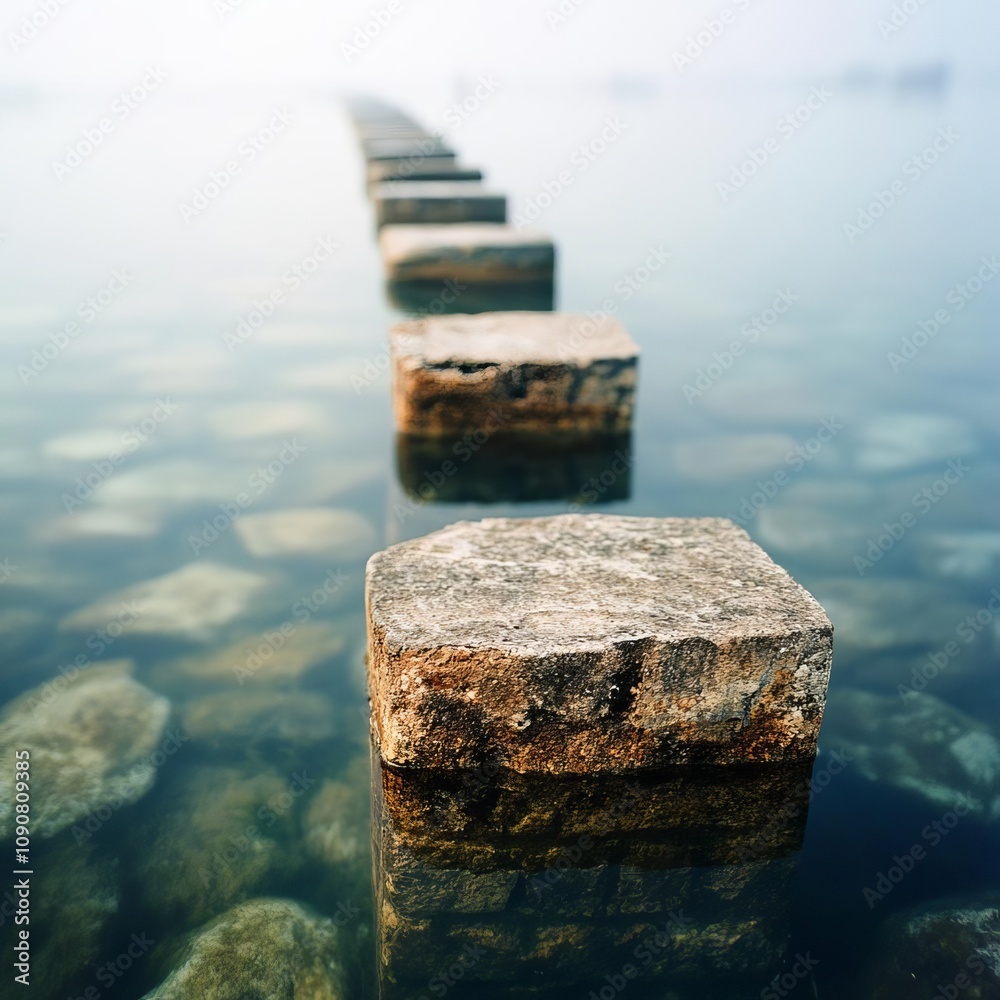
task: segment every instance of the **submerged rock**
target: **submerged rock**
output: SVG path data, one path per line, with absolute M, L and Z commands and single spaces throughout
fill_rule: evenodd
M 889 413 L 879 415 L 861 429 L 856 465 L 866 472 L 894 472 L 918 468 L 930 464 L 971 455 L 978 450 L 978 443 L 971 427 L 961 419 L 939 414 L 911 413 Z
M 787 458 L 794 457 L 797 441 L 789 435 L 774 433 L 741 434 L 703 438 L 675 445 L 673 449 L 673 462 L 680 475 L 689 480 L 700 483 L 715 484 L 727 483 L 755 475 L 773 474 L 778 471 L 787 471 Z
M 84 634 L 110 628 L 109 623 L 117 623 L 122 633 L 164 635 L 195 641 L 204 641 L 211 638 L 219 628 L 247 614 L 254 607 L 254 600 L 268 583 L 265 577 L 209 561 L 191 563 L 165 575 L 126 587 L 72 613 L 60 622 L 60 629 Z
M 871 781 L 910 792 L 943 809 L 951 809 L 961 802 L 975 815 L 985 818 L 1000 819 L 1000 742 L 987 727 L 932 695 L 910 692 L 904 704 L 902 698 L 877 695 L 863 690 L 845 689 L 831 694 L 823 736 L 856 760 L 849 766 Z
M 871 1000 L 926 1000 L 931 997 L 961 997 L 965 1000 L 994 1000 L 1000 996 L 1000 893 L 980 897 L 939 901 L 897 914 L 888 920 L 877 944 L 876 956 L 871 974 Z
M 314 668 L 341 653 L 345 645 L 344 629 L 326 622 L 289 623 L 242 638 L 221 649 L 185 657 L 168 662 L 156 673 L 163 676 L 164 685 L 181 683 L 187 689 L 193 683 L 203 685 L 245 685 L 249 687 L 266 687 L 298 680 Z
M 334 708 L 331 702 L 321 694 L 303 691 L 285 692 L 245 690 L 212 694 L 189 702 L 182 710 L 183 730 L 191 739 L 217 747 L 232 747 L 249 750 L 269 744 L 278 743 L 299 747 L 319 743 L 331 738 L 335 734 Z
M 106 953 L 107 928 L 120 909 L 120 890 L 117 864 L 96 854 L 92 845 L 74 843 L 68 834 L 34 856 L 36 875 L 31 883 L 30 938 L 32 953 L 30 987 L 26 995 L 63 998 L 71 984 L 87 977 L 94 965 L 115 955 Z M 17 927 L 12 920 L 3 919 L 0 923 L 0 943 L 5 955 L 12 955 Z M 95 982 L 91 974 L 89 986 Z
M 292 848 L 296 809 L 316 781 L 306 770 L 284 778 L 272 770 L 250 775 L 240 768 L 200 766 L 192 769 L 164 790 L 131 828 L 132 862 L 143 903 L 151 910 L 189 927 L 202 923 L 235 904 L 259 893 L 278 890 L 298 869 L 299 860 Z
M 31 827 L 33 835 L 48 838 L 103 807 L 121 808 L 138 800 L 153 785 L 156 768 L 152 756 L 162 737 L 170 709 L 168 701 L 127 676 L 128 661 L 121 665 L 92 666 L 80 671 L 72 681 L 61 678 L 27 692 L 7 704 L 0 715 L 0 756 L 10 764 L 0 770 L 0 841 L 14 834 L 14 751 L 29 750 L 31 770 Z
M 179 955 L 176 968 L 160 986 L 148 993 L 144 1000 L 320 1000 L 342 1000 L 346 996 L 338 933 L 333 921 L 314 914 L 292 900 L 259 898 L 235 907 L 194 934 Z
M 218 463 L 185 458 L 152 461 L 118 472 L 99 487 L 94 495 L 94 502 L 101 505 L 167 514 L 195 505 L 213 502 L 231 501 L 238 492 L 247 488 L 248 470 L 222 467 Z
M 332 508 L 304 508 L 244 515 L 236 523 L 237 534 L 249 553 L 258 557 L 281 556 L 307 556 L 325 559 L 355 559 L 369 554 L 375 543 L 375 530 L 368 520 L 355 511 Z
M 370 763 L 367 754 L 354 759 L 340 779 L 324 781 L 310 802 L 303 823 L 305 847 L 311 856 L 326 865 L 367 871 L 370 866 L 371 811 L 370 796 L 371 774 Z

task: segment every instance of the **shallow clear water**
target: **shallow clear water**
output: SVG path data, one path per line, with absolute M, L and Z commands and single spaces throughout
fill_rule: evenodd
M 557 513 L 597 499 L 601 510 L 640 515 L 731 515 L 828 608 L 837 629 L 833 677 L 803 845 L 783 893 L 795 929 L 787 957 L 808 952 L 818 963 L 793 986 L 798 996 L 855 997 L 891 949 L 876 937 L 894 912 L 950 896 L 1000 890 L 997 628 L 1000 547 L 995 328 L 998 286 L 957 293 L 997 250 L 994 145 L 998 92 L 966 86 L 927 95 L 830 85 L 833 96 L 725 201 L 716 187 L 819 81 L 667 91 L 616 88 L 544 93 L 514 91 L 451 139 L 522 212 L 566 168 L 573 180 L 537 220 L 559 243 L 556 308 L 583 311 L 612 307 L 642 348 L 639 401 L 627 475 L 603 481 L 601 455 L 542 470 L 537 492 L 484 457 L 461 465 L 442 502 L 413 498 L 428 460 L 397 449 L 391 420 L 384 331 L 399 314 L 385 293 L 355 140 L 330 94 L 158 95 L 62 181 L 48 165 L 91 119 L 94 103 L 21 94 L 4 106 L 9 145 L 20 154 L 3 168 L 4 189 L 18 192 L 2 219 L 5 305 L 0 312 L 3 670 L 0 693 L 62 704 L 112 660 L 107 699 L 129 712 L 127 674 L 159 696 L 134 703 L 165 727 L 156 743 L 133 752 L 148 764 L 113 809 L 83 811 L 47 841 L 34 835 L 34 996 L 142 996 L 170 971 L 169 944 L 247 897 L 280 896 L 299 900 L 343 924 L 352 995 L 376 995 L 367 821 L 368 755 L 364 670 L 363 567 L 370 552 L 461 518 Z M 263 514 L 309 507 L 348 511 L 336 524 L 295 526 L 276 541 Z M 843 227 L 896 178 L 904 185 L 893 206 L 852 242 Z M 626 126 L 605 152 L 579 171 L 573 152 L 610 118 Z M 915 843 L 927 855 L 880 900 L 864 894 Z M 186 222 L 180 209 L 232 159 L 241 165 L 215 199 Z M 240 147 L 278 108 L 292 121 L 252 160 Z M 172 598 L 118 592 L 191 566 Z M 922 831 L 951 812 L 962 794 L 982 803 L 934 841 Z M 72 792 L 94 761 L 71 742 L 61 773 Z M 550 995 L 585 996 L 622 967 L 609 950 L 606 969 Z M 94 734 L 94 755 L 127 741 L 128 720 Z M 905 166 L 941 134 L 952 136 L 927 170 Z M 902 344 L 939 310 L 940 331 L 914 352 Z M 281 299 L 259 327 L 240 326 L 275 291 Z M 767 988 L 771 971 L 743 978 L 750 997 Z M 122 272 L 100 312 L 84 303 L 112 282 Z M 325 261 L 307 262 L 324 240 L 338 244 Z M 915 673 L 931 702 L 907 696 Z M 646 995 L 669 997 L 672 983 L 655 981 Z M 776 300 L 788 309 L 774 321 L 764 312 Z M 670 255 L 646 280 L 643 264 Z M 852 759 L 831 777 L 835 753 Z

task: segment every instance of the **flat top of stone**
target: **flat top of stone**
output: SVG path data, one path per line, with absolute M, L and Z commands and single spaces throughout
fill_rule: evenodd
M 372 557 L 367 567 L 370 619 L 393 648 L 428 649 L 443 646 L 505 650 L 516 654 L 541 655 L 603 649 L 618 641 L 648 637 L 673 642 L 698 637 L 714 643 L 832 627 L 821 606 L 738 527 L 723 518 L 652 518 L 572 513 L 555 517 L 459 522 L 424 537 L 392 546 Z
M 469 315 L 458 314 L 427 317 L 398 324 L 391 329 L 393 354 L 414 356 L 426 365 L 439 366 L 451 364 L 494 362 L 513 363 L 586 363 L 600 359 L 634 359 L 638 353 L 637 345 L 618 321 L 609 316 L 597 321 L 583 314 L 535 312 L 501 312 Z
M 551 245 L 552 241 L 548 235 L 538 230 L 516 228 L 512 225 L 501 223 L 458 223 L 440 225 L 406 224 L 387 225 L 380 232 L 380 242 L 384 252 L 393 257 L 403 256 L 415 252 L 461 247 L 497 247 L 501 248 L 543 245 Z
M 396 199 L 409 198 L 432 199 L 487 198 L 504 198 L 503 193 L 486 189 L 480 181 L 470 180 L 394 180 L 380 183 L 373 188 L 373 197 L 377 199 Z

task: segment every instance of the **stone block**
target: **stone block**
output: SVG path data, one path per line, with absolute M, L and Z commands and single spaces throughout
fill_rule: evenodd
M 450 225 L 396 225 L 383 227 L 380 234 L 380 247 L 388 278 L 400 281 L 417 280 L 498 283 L 521 281 L 534 282 L 552 282 L 556 254 L 551 239 L 543 233 L 499 223 L 461 223 Z
M 741 530 L 724 518 L 653 518 L 573 514 L 554 517 L 460 522 L 427 536 L 396 545 L 370 558 L 367 573 L 369 687 L 375 732 L 383 759 L 389 766 L 452 770 L 494 763 L 520 773 L 624 773 L 694 763 L 725 765 L 807 760 L 815 755 L 832 656 L 832 626 L 820 605 Z
M 433 160 L 428 162 L 420 161 L 409 162 L 405 160 L 371 160 L 366 167 L 367 183 L 372 187 L 382 182 L 403 181 L 480 181 L 484 176 L 479 168 L 461 167 L 451 160 L 443 162 Z
M 630 427 L 636 378 L 638 349 L 623 327 L 611 317 L 596 321 L 582 314 L 508 312 L 429 317 L 396 325 L 390 333 L 396 427 L 402 433 L 441 436 L 475 432 L 488 433 L 520 431 L 623 432 Z
M 491 192 L 476 181 L 436 181 L 414 180 L 379 184 L 373 188 L 372 195 L 378 225 L 395 224 L 442 224 L 472 222 L 501 223 L 506 222 L 506 197 L 502 194 Z

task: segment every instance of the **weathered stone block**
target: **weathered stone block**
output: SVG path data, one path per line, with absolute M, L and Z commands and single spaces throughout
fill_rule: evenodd
M 506 196 L 490 191 L 477 182 L 423 181 L 396 181 L 377 185 L 372 192 L 378 225 L 395 224 L 441 224 L 473 222 L 502 223 L 506 221 Z
M 388 278 L 395 280 L 431 280 L 467 282 L 553 281 L 555 252 L 551 239 L 543 233 L 499 223 L 460 223 L 451 225 L 403 225 L 383 227 L 380 236 L 380 246 Z
M 508 312 L 487 314 L 428 317 L 396 325 L 390 333 L 396 429 L 405 433 L 441 436 L 480 430 L 492 435 L 498 431 L 624 431 L 630 427 L 635 386 L 638 348 L 618 321 L 608 317 L 596 322 L 581 314 Z
M 455 153 L 434 137 L 412 137 L 408 138 L 375 138 L 362 140 L 362 150 L 367 161 L 405 159 L 409 158 L 434 159 L 442 162 L 455 160 Z
M 369 187 L 382 182 L 401 181 L 480 181 L 483 177 L 482 171 L 477 168 L 460 167 L 453 161 L 410 161 L 394 159 L 392 160 L 377 160 L 369 162 L 366 167 L 366 174 Z
M 492 762 L 521 773 L 611 773 L 692 763 L 726 764 L 807 759 L 815 754 L 832 656 L 832 627 L 822 608 L 735 525 L 723 519 L 658 519 L 590 514 L 458 523 L 374 555 L 368 565 L 369 686 L 375 730 L 383 758 L 391 766 L 455 769 Z

